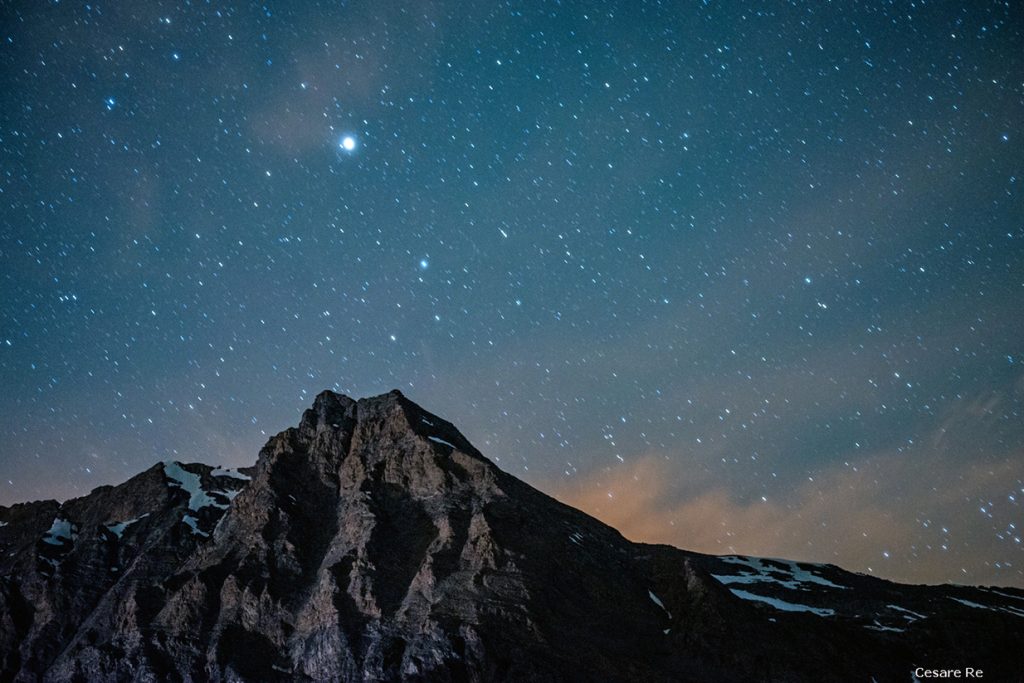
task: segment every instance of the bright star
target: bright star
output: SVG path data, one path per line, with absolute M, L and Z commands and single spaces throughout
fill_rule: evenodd
M 420 260 L 419 265 L 421 269 L 427 269 L 429 265 L 429 261 L 425 258 Z
M 342 138 L 340 143 L 340 147 L 347 152 L 351 152 L 355 150 L 357 143 L 355 138 L 351 135 L 347 135 Z

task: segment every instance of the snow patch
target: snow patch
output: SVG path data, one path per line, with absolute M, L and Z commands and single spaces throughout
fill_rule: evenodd
M 51 545 L 60 546 L 66 543 L 73 543 L 76 536 L 76 527 L 69 521 L 58 516 L 54 520 L 50 528 L 44 535 L 42 539 L 43 542 Z
M 238 494 L 241 490 L 217 490 L 208 492 L 202 488 L 201 476 L 184 469 L 178 462 L 164 462 L 164 472 L 169 480 L 169 486 L 180 488 L 189 494 L 189 500 L 188 509 L 192 512 L 196 512 L 203 508 L 213 507 L 221 510 L 225 510 L 230 507 L 230 503 Z M 201 530 L 198 525 L 199 521 L 195 515 L 184 514 L 182 521 L 191 528 L 194 534 L 208 538 L 210 534 Z M 218 468 L 210 473 L 214 476 L 227 477 L 243 480 L 250 480 L 249 476 L 230 470 Z M 225 504 L 213 498 L 211 494 L 225 497 L 229 502 Z
M 1004 606 L 1000 609 L 1003 611 L 1018 617 L 1024 617 L 1024 610 L 1014 607 L 1008 606 Z
M 765 603 L 781 611 L 796 612 L 808 612 L 822 617 L 833 616 L 835 612 L 829 609 L 812 607 L 800 604 L 792 603 L 773 598 L 752 593 L 739 589 L 731 588 L 729 590 L 738 597 L 745 600 L 761 602 Z
M 898 611 L 904 613 L 903 618 L 912 621 L 919 619 L 924 619 L 928 617 L 897 605 L 892 604 L 888 604 L 887 607 Z
M 651 600 L 659 607 L 664 611 L 670 620 L 672 619 L 672 615 L 667 609 L 662 601 L 653 592 L 649 590 L 648 593 Z
M 883 632 L 904 632 L 907 630 L 903 628 L 885 626 L 881 624 L 876 620 L 875 620 L 872 625 L 867 625 L 863 628 Z
M 988 606 L 977 603 L 964 599 L 949 597 L 953 600 L 964 605 L 969 606 L 974 608 L 985 609 L 993 609 Z
M 170 485 L 184 490 L 190 495 L 189 504 L 189 510 L 196 511 L 204 507 L 226 507 L 212 499 L 202 487 L 200 476 L 184 469 L 178 462 L 164 462 L 164 473 L 171 481 Z
M 232 469 L 220 468 L 218 467 L 211 471 L 211 476 L 218 477 L 225 477 L 237 479 L 245 481 L 251 481 L 251 476 L 245 474 Z
M 788 560 L 766 559 L 774 565 L 784 565 L 785 568 L 767 565 L 764 559 L 755 557 L 733 556 L 722 556 L 721 560 L 727 563 L 741 565 L 756 573 L 744 573 L 736 575 L 713 575 L 721 584 L 740 584 L 773 583 L 792 590 L 808 590 L 807 584 L 814 584 L 831 588 L 842 589 L 849 589 L 849 587 L 836 584 L 801 567 L 798 563 Z M 779 578 L 778 574 L 784 577 L 790 578 Z
M 191 515 L 187 514 L 183 517 L 182 521 L 192 529 L 192 534 L 204 537 L 209 537 L 209 533 L 205 532 L 198 528 L 198 519 Z
M 1014 595 L 997 589 L 991 588 L 982 588 L 980 589 L 994 594 L 1004 597 L 1020 601 L 1024 601 L 1024 596 Z M 1 522 L 0 526 L 4 526 Z
M 1024 610 L 1015 607 L 1005 606 L 996 606 L 984 605 L 964 599 L 948 596 L 953 600 L 966 606 L 974 608 L 1007 613 L 1019 617 L 1024 617 Z
M 121 522 L 103 524 L 105 527 L 119 539 L 123 536 L 124 531 L 130 526 L 136 523 L 142 519 L 149 516 L 150 513 L 146 513 L 136 518 Z
M 438 437 L 432 436 L 428 436 L 427 438 L 432 441 L 446 446 L 454 450 L 458 450 L 454 445 Z
M 798 563 L 791 561 L 787 563 L 795 581 L 803 583 L 811 583 L 827 587 L 841 589 L 850 589 L 850 587 L 836 584 L 801 567 Z

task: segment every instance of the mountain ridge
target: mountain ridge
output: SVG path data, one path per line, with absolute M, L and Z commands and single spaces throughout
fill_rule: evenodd
M 397 391 L 357 400 L 325 390 L 294 426 L 268 439 L 253 467 L 227 470 L 199 463 L 159 463 L 126 481 L 62 503 L 47 500 L 0 508 L 0 681 L 69 680 L 453 680 L 910 680 L 914 668 L 987 667 L 990 675 L 1016 675 L 1012 653 L 1024 643 L 1024 591 L 1010 588 L 901 585 L 834 567 L 779 559 L 704 555 L 667 546 L 633 543 L 607 525 L 542 493 L 490 463 L 450 422 L 421 408 Z

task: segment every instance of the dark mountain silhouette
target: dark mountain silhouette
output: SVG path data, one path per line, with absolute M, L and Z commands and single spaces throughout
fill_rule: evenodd
M 232 472 L 200 464 L 162 463 L 115 487 L 104 487 L 62 504 L 50 500 L 0 508 L 0 678 L 4 681 L 378 681 L 911 681 L 914 668 L 982 668 L 985 680 L 1019 680 L 1024 640 L 1024 590 L 900 585 L 829 566 L 736 556 L 716 557 L 628 541 L 612 528 L 533 489 L 486 460 L 450 423 L 421 409 L 397 392 L 357 401 L 328 391 L 319 395 L 298 426 L 270 438 L 253 467 Z

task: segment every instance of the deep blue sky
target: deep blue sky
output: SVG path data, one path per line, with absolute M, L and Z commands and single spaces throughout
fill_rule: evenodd
M 321 388 L 368 396 L 395 387 L 456 424 L 501 467 L 639 537 L 714 552 L 748 552 L 829 561 L 899 579 L 1024 584 L 1024 420 L 1024 131 L 1024 16 L 1010 3 L 585 3 L 51 3 L 20 1 L 0 9 L 0 503 L 79 495 L 167 458 L 248 464 L 268 436 L 292 424 Z

